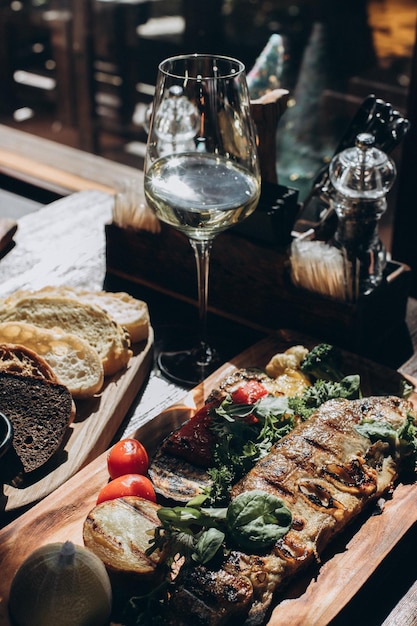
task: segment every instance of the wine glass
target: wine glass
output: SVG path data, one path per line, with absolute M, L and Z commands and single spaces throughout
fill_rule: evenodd
M 250 111 L 250 103 L 243 62 L 232 58 L 203 54 L 187 54 L 166 59 L 160 62 L 150 120 L 144 171 L 144 189 L 147 202 L 160 220 L 185 233 L 190 242 L 196 258 L 199 311 L 199 343 L 193 349 L 176 352 L 161 352 L 158 361 L 161 370 L 168 378 L 187 385 L 192 385 L 201 381 L 220 364 L 217 353 L 207 340 L 207 317 L 209 260 L 213 239 L 219 233 L 243 220 L 256 208 L 259 198 L 261 181 L 254 126 Z

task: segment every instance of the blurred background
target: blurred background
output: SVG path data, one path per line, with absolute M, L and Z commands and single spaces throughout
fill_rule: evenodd
M 363 99 L 371 92 L 390 103 L 405 116 L 409 109 L 416 41 L 417 4 L 415 0 L 11 0 L 0 0 L 0 123 L 140 168 L 143 162 L 146 134 L 143 126 L 147 107 L 152 98 L 157 65 L 164 57 L 183 52 L 209 52 L 236 56 L 245 63 L 248 71 L 257 68 L 253 97 L 273 87 L 288 88 L 290 95 L 288 105 L 276 131 L 278 182 L 299 189 L 300 201 L 307 194 L 317 173 L 330 159 L 341 135 Z M 393 215 L 392 210 L 385 218 L 387 246 Z M 392 155 L 400 166 L 402 146 Z

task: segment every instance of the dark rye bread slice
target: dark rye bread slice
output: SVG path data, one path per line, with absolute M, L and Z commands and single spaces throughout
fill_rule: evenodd
M 58 378 L 51 367 L 42 357 L 32 350 L 22 345 L 9 343 L 0 343 L 0 371 L 46 379 L 56 383 L 60 382 Z
M 0 371 L 0 409 L 11 421 L 13 429 L 13 447 L 23 466 L 24 472 L 29 473 L 44 465 L 55 453 L 60 448 L 68 427 L 74 417 L 75 409 L 71 394 L 65 386 L 45 379 L 27 376 Z

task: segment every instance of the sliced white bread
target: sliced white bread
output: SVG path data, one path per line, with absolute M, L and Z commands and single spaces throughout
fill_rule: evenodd
M 14 305 L 21 299 L 27 297 L 39 297 L 52 296 L 67 297 L 99 307 L 105 310 L 112 319 L 127 330 L 129 334 L 131 342 L 136 343 L 145 340 L 148 336 L 150 323 L 149 312 L 146 302 L 135 298 L 125 292 L 109 292 L 102 290 L 92 291 L 80 289 L 64 285 L 60 286 L 47 286 L 36 291 L 18 290 L 3 300 L 4 304 Z
M 0 309 L 0 322 L 9 322 L 16 321 L 29 323 L 42 328 L 59 329 L 82 338 L 90 344 L 98 353 L 102 362 L 105 376 L 110 376 L 126 367 L 132 355 L 130 347 L 130 338 L 128 332 L 118 324 L 101 308 L 81 302 L 73 298 L 54 296 L 42 296 L 38 295 L 24 297 L 16 300 L 14 304 L 4 304 Z
M 110 316 L 114 320 L 127 330 L 132 343 L 137 343 L 144 340 L 148 337 L 150 323 L 148 307 L 144 301 L 135 298 L 124 292 L 114 292 L 99 291 L 95 292 L 79 291 L 76 297 L 80 300 L 103 308 Z
M 75 335 L 54 329 L 48 329 L 23 322 L 1 322 L 0 327 L 0 343 L 19 344 L 32 351 L 52 369 L 60 383 L 67 387 L 75 399 L 86 399 L 100 392 L 104 381 L 104 372 L 102 362 L 96 350 L 85 340 Z M 11 367 L 15 368 L 19 366 L 12 364 L 18 357 L 9 350 L 3 348 L 3 356 L 0 345 L 0 367 L 2 362 L 9 367 L 4 370 L 10 371 Z

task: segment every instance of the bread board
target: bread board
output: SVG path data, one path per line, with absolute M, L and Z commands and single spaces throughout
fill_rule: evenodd
M 107 449 L 133 401 L 149 374 L 153 361 L 153 344 L 154 340 L 153 329 L 150 328 L 148 338 L 142 342 L 133 345 L 133 355 L 126 369 L 111 377 L 106 378 L 102 392 L 90 399 L 76 401 L 76 414 L 74 422 L 69 427 L 64 445 L 47 464 L 34 473 L 18 488 L 5 484 L 3 490 L 3 497 L 0 501 L 0 520 L 7 513 L 29 505 L 45 497 L 102 452 Z
M 367 515 L 355 533 L 351 529 L 338 540 L 338 549 L 325 557 L 318 571 L 306 573 L 307 581 L 296 581 L 285 590 L 282 599 L 271 615 L 268 626 L 287 624 L 294 626 L 327 626 L 352 599 L 417 520 L 417 484 L 399 484 L 386 504 L 383 514 L 378 516 Z M 102 454 L 50 495 L 0 531 L 0 559 L 3 574 L 0 578 L 0 626 L 10 626 L 7 610 L 7 601 L 11 580 L 17 568 L 27 555 L 41 545 L 52 542 L 69 540 L 82 545 L 82 528 L 85 517 L 94 505 L 100 488 L 107 482 L 106 454 Z M 181 402 L 167 409 L 131 434 L 142 440 L 151 453 L 165 436 L 191 416 L 214 386 L 237 367 L 264 366 L 273 354 L 299 342 L 310 348 L 316 342 L 292 332 L 281 331 L 279 335 L 266 338 L 223 366 L 197 387 L 189 392 Z M 347 367 L 361 374 L 365 393 L 394 393 L 401 378 L 397 372 L 353 355 L 345 355 Z M 417 408 L 417 394 L 413 393 L 411 400 Z

